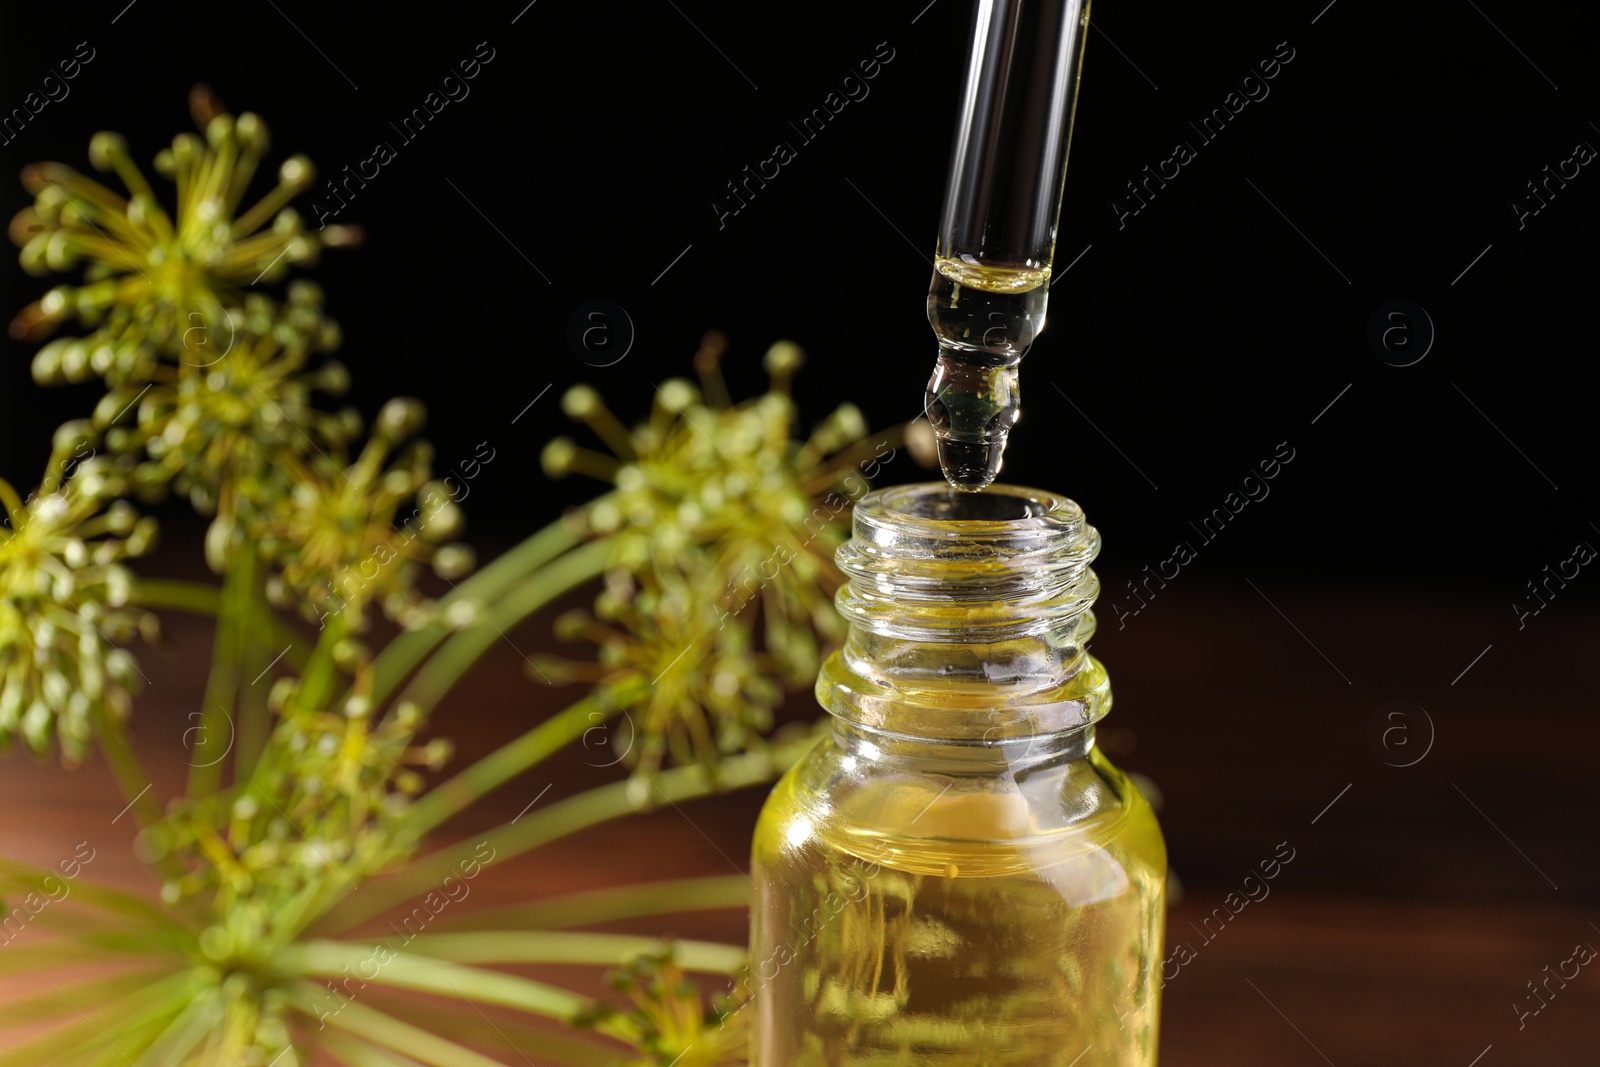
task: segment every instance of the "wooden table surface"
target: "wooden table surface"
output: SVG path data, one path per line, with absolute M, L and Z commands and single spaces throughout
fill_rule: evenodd
M 1191 947 L 1165 989 L 1161 1062 L 1168 1067 L 1320 1066 L 1596 1067 L 1600 1049 L 1600 968 L 1586 968 L 1520 1023 L 1515 1006 L 1535 1007 L 1526 983 L 1541 981 L 1584 942 L 1600 946 L 1596 693 L 1598 624 L 1588 602 L 1564 599 L 1520 631 L 1492 591 L 1465 593 L 1308 584 L 1195 576 L 1119 630 L 1105 622 L 1093 650 L 1110 668 L 1118 700 L 1101 739 L 1118 763 L 1151 777 L 1165 797 L 1161 817 L 1183 894 L 1170 910 L 1168 949 Z M 761 790 L 628 818 L 560 842 L 481 877 L 474 902 L 488 905 L 631 881 L 721 873 L 744 866 Z M 85 838 L 98 850 L 87 874 L 118 885 L 153 886 L 131 851 L 132 818 L 116 818 L 124 803 L 98 762 L 71 773 L 14 755 L 0 763 L 0 853 L 53 864 Z M 158 791 L 179 781 L 186 713 L 198 705 L 208 633 L 197 621 L 173 620 L 170 647 L 141 656 L 151 683 L 138 709 L 139 745 L 157 769 Z M 471 759 L 555 707 L 552 694 L 524 680 L 520 655 L 504 643 L 441 709 L 436 725 Z M 513 815 L 538 795 L 555 800 L 606 778 L 572 753 L 505 790 L 458 825 L 460 832 Z M 1200 924 L 1282 841 L 1295 851 L 1264 899 L 1248 905 L 1209 941 Z M 1435 736 L 1391 734 L 1391 748 L 1426 756 L 1408 767 L 1386 765 L 1369 740 L 1369 720 L 1395 700 L 1425 708 Z M 727 911 L 625 924 L 617 929 L 743 941 L 744 913 Z M 516 638 L 524 652 L 542 641 L 537 625 Z M 816 713 L 804 693 L 791 704 L 794 717 Z M 0 999 L 22 987 L 0 983 Z

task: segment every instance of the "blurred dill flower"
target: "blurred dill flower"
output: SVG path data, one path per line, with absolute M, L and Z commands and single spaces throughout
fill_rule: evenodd
M 265 124 L 255 114 L 229 115 L 202 85 L 191 92 L 191 109 L 205 137 L 182 133 L 155 160 L 156 169 L 176 183 L 176 214 L 167 214 L 119 134 L 102 132 L 91 138 L 90 162 L 100 173 L 115 171 L 129 195 L 125 198 L 94 179 L 60 163 L 36 163 L 23 169 L 23 185 L 36 200 L 16 215 L 9 227 L 24 269 L 37 276 L 84 266 L 84 285 L 59 285 L 18 314 L 10 330 L 17 340 L 42 340 L 70 318 L 93 330 L 90 336 L 42 352 L 35 371 L 46 382 L 57 374 L 71 381 L 97 374 L 113 385 L 139 383 L 154 376 L 158 352 L 178 360 L 197 336 L 192 329 L 219 330 L 229 308 L 239 307 L 243 287 L 277 281 L 294 265 L 314 265 L 322 247 L 356 242 L 360 231 L 342 226 L 308 232 L 289 202 L 314 182 L 314 168 L 305 156 L 292 156 L 279 167 L 277 185 L 242 213 L 239 208 L 270 142 Z
M 743 999 L 725 995 L 715 997 L 709 1008 L 705 1006 L 699 989 L 675 961 L 670 945 L 660 951 L 638 957 L 626 967 L 607 975 L 612 986 L 632 1003 L 626 1010 L 601 1002 L 578 1016 L 573 1025 L 594 1030 L 630 1044 L 644 1055 L 624 1061 L 624 1067 L 735 1067 L 747 1064 L 749 1033 Z
M 175 803 L 167 821 L 145 831 L 145 846 L 155 856 L 175 853 L 185 858 L 188 874 L 165 891 L 170 899 L 216 890 L 215 908 L 231 927 L 219 950 L 207 952 L 224 965 L 228 956 L 288 943 L 299 931 L 282 927 L 274 909 L 261 901 L 287 899 L 319 881 L 360 880 L 414 849 L 415 837 L 401 832 L 400 820 L 410 801 L 426 786 L 420 769 L 436 770 L 448 763 L 454 748 L 444 739 L 412 744 L 424 716 L 415 704 L 401 703 L 390 716 L 374 717 L 369 699 L 355 694 L 329 711 L 299 708 L 297 681 L 283 678 L 274 688 L 270 701 L 278 714 L 282 760 L 256 774 L 247 790 Z
M 352 464 L 322 453 L 310 457 L 286 456 L 288 490 L 265 501 L 261 513 L 245 516 L 237 529 L 214 523 L 207 547 L 216 567 L 223 560 L 236 533 L 247 528 L 262 554 L 279 572 L 268 586 L 268 597 L 280 608 L 296 602 L 304 617 L 321 625 L 330 615 L 342 615 L 352 631 L 363 628 L 365 607 L 378 602 L 389 617 L 409 627 L 427 619 L 429 608 L 414 588 L 419 563 L 429 563 L 442 578 L 453 579 L 472 569 L 473 557 L 467 546 L 447 542 L 461 532 L 465 518 L 445 484 L 431 480 L 432 447 L 418 440 L 405 446 L 387 467 L 391 452 L 420 429 L 426 417 L 422 403 L 413 399 L 394 399 L 385 404 L 359 457 Z M 406 502 L 415 502 L 410 515 L 396 520 Z
M 784 694 L 765 657 L 754 651 L 748 626 L 735 617 L 720 619 L 704 592 L 672 576 L 665 587 L 648 578 L 642 588 L 622 569 L 607 574 L 607 589 L 596 599 L 596 615 L 574 611 L 557 619 L 556 632 L 563 640 L 586 639 L 599 647 L 596 662 L 573 662 L 541 656 L 536 665 L 552 681 L 591 681 L 602 705 L 625 712 L 634 732 L 624 758 L 646 776 L 656 772 L 668 754 L 679 764 L 698 763 L 713 770 L 721 756 L 747 750 L 765 733 Z
M 120 647 L 142 628 L 153 635 L 154 618 L 129 605 L 134 579 L 119 561 L 145 552 L 154 544 L 155 524 L 122 501 L 106 504 L 121 488 L 125 474 L 103 456 L 84 459 L 63 479 L 61 458 L 75 454 L 77 445 L 91 439 L 86 424 L 68 423 L 57 435 L 56 456 L 40 493 L 24 503 L 10 485 L 0 480 L 0 498 L 8 521 L 0 530 L 0 748 L 7 748 L 19 734 L 36 754 L 45 754 L 55 744 L 67 762 L 83 759 L 98 725 L 105 717 L 126 718 L 139 674 L 132 657 Z
M 311 406 L 312 391 L 338 396 L 348 387 L 349 373 L 336 361 L 307 369 L 313 353 L 330 349 L 338 338 L 330 322 L 323 320 L 319 333 L 284 327 L 285 322 L 320 309 L 321 294 L 310 282 L 293 283 L 287 306 L 253 294 L 241 309 L 230 312 L 229 332 L 206 365 L 183 364 L 174 380 L 139 388 L 129 385 L 111 389 L 96 408 L 96 422 L 107 431 L 108 444 L 118 452 L 144 452 L 150 459 L 135 471 L 139 489 L 147 498 L 159 497 L 171 483 L 202 513 L 232 517 L 236 497 L 258 500 L 286 491 L 282 456 L 345 446 L 361 427 L 353 411 L 327 415 Z M 116 425 L 129 410 L 135 413 L 130 426 Z
M 817 636 L 836 641 L 844 630 L 832 607 L 832 596 L 842 580 L 833 563 L 833 551 L 847 534 L 849 506 L 894 451 L 887 440 L 861 442 L 867 430 L 857 407 L 842 404 L 802 442 L 794 437 L 798 414 L 789 394 L 789 380 L 804 360 L 800 347 L 785 341 L 771 346 L 764 361 L 772 382 L 763 396 L 731 405 L 718 368 L 726 340 L 715 331 L 706 335 L 696 360 L 705 395 L 683 380 L 668 380 L 658 388 L 649 420 L 630 431 L 619 422 L 591 387 L 577 386 L 567 392 L 562 405 L 569 416 L 587 424 L 613 452 L 612 457 L 580 447 L 566 437 L 551 441 L 543 455 L 544 468 L 553 478 L 574 471 L 612 481 L 618 489 L 588 509 L 589 522 L 598 533 L 615 536 L 620 566 L 662 574 L 716 575 L 713 597 L 722 610 L 735 615 L 755 600 L 762 605 L 765 643 L 787 678 L 798 683 L 813 676 L 819 659 Z

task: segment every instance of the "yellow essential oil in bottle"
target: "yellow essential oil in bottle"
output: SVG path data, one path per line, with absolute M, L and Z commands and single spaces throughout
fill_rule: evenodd
M 754 1002 L 752 1067 L 856 1067 L 896 1064 L 936 1067 L 1149 1067 L 1155 1063 L 1166 856 L 1154 814 L 1135 786 L 1094 747 L 1094 725 L 1112 705 L 1106 673 L 1084 648 L 1092 633 L 1098 535 L 1072 500 L 1005 485 L 974 495 L 931 483 L 876 491 L 857 504 L 853 537 L 837 554 L 849 581 L 837 601 L 851 628 L 845 645 L 824 664 L 815 691 L 834 719 L 830 733 L 781 780 L 762 812 L 754 842 L 750 987 Z

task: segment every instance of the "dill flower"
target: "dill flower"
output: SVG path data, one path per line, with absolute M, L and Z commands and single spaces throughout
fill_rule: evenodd
M 314 167 L 304 156 L 292 156 L 279 167 L 276 185 L 249 209 L 239 208 L 270 143 L 265 124 L 255 114 L 229 115 L 204 86 L 191 93 L 191 108 L 204 135 L 181 134 L 155 160 L 156 169 L 176 184 L 176 212 L 166 212 L 119 134 L 101 132 L 90 141 L 89 158 L 96 171 L 115 172 L 129 194 L 125 197 L 63 163 L 38 163 L 23 169 L 23 185 L 36 198 L 11 221 L 10 236 L 22 248 L 21 263 L 30 274 L 43 275 L 84 265 L 84 285 L 60 285 L 23 310 L 12 323 L 11 334 L 20 340 L 42 340 L 71 318 L 92 330 L 89 336 L 49 349 L 34 366 L 41 381 L 102 376 L 110 385 L 140 383 L 154 374 L 160 353 L 179 360 L 197 337 L 188 332 L 196 327 L 220 328 L 228 309 L 240 306 L 242 288 L 277 281 L 293 266 L 314 265 L 322 247 L 356 242 L 360 232 L 343 226 L 309 232 L 288 202 L 314 184 Z
M 596 615 L 574 611 L 557 620 L 557 634 L 564 639 L 586 639 L 599 647 L 596 662 L 578 663 L 541 658 L 538 665 L 546 676 L 559 681 L 591 681 L 602 705 L 624 712 L 633 729 L 624 758 L 646 776 L 655 772 L 669 753 L 678 764 L 698 763 L 713 769 L 720 756 L 746 750 L 768 730 L 783 693 L 765 657 L 754 651 L 749 626 L 735 617 L 719 618 L 705 592 L 672 577 L 664 587 L 652 583 L 636 589 L 634 578 L 619 569 L 608 574 L 608 588 L 596 599 Z
M 7 522 L 0 530 L 0 748 L 7 748 L 19 734 L 35 753 L 44 754 L 55 744 L 67 762 L 82 760 L 98 725 L 105 717 L 126 718 L 140 673 L 130 655 L 120 647 L 143 627 L 148 631 L 155 620 L 130 605 L 133 577 L 119 561 L 148 551 L 155 537 L 154 520 L 139 517 L 127 502 L 104 503 L 120 489 L 125 474 L 103 456 L 83 460 L 63 482 L 60 472 L 60 458 L 88 439 L 87 427 L 69 422 L 57 436 L 57 454 L 40 493 L 25 503 L 4 480 L 0 486 Z
M 259 551 L 279 572 L 268 586 L 268 596 L 281 608 L 296 602 L 304 617 L 321 625 L 331 616 L 342 616 L 352 630 L 362 629 L 365 607 L 378 602 L 389 617 L 411 627 L 425 621 L 428 611 L 414 588 L 420 563 L 429 563 L 440 576 L 450 580 L 471 570 L 472 554 L 464 544 L 440 544 L 459 534 L 465 519 L 445 483 L 431 481 L 431 447 L 419 440 L 408 444 L 386 467 L 391 451 L 420 429 L 426 415 L 420 400 L 396 398 L 383 407 L 367 444 L 353 464 L 326 454 L 281 457 L 287 470 L 288 490 L 265 501 L 261 513 L 244 517 L 241 523 L 257 541 Z M 210 539 L 217 555 L 225 553 L 233 531 L 225 530 Z M 415 502 L 409 516 L 400 517 L 403 503 Z
M 842 581 L 831 556 L 847 532 L 849 506 L 893 452 L 887 440 L 862 443 L 866 426 L 855 405 L 841 405 L 803 441 L 795 439 L 798 414 L 789 393 L 789 380 L 804 360 L 802 351 L 789 341 L 772 345 L 764 361 L 772 381 L 766 394 L 738 404 L 729 403 L 718 366 L 726 341 L 716 332 L 707 335 L 696 360 L 705 393 L 676 378 L 658 387 L 650 419 L 631 431 L 624 427 L 589 386 L 574 386 L 562 400 L 567 415 L 586 424 L 612 449 L 611 457 L 558 437 L 547 446 L 542 459 L 547 472 L 556 478 L 574 470 L 614 482 L 617 490 L 587 511 L 593 529 L 616 538 L 618 564 L 659 574 L 717 575 L 714 598 L 721 611 L 736 614 L 755 601 L 761 603 L 765 643 L 787 678 L 798 683 L 813 675 L 820 657 L 817 636 L 836 641 L 844 630 L 832 607 L 832 595 Z
M 326 414 L 311 406 L 313 391 L 338 396 L 348 387 L 349 373 L 336 361 L 308 368 L 314 352 L 331 350 L 338 338 L 331 321 L 320 319 L 321 292 L 308 282 L 295 282 L 283 307 L 255 294 L 229 315 L 227 336 L 218 340 L 212 360 L 203 365 L 184 362 L 170 379 L 140 389 L 130 385 L 112 389 L 96 408 L 96 423 L 108 428 L 108 442 L 120 452 L 144 452 L 150 459 L 135 472 L 142 493 L 157 496 L 170 484 L 186 494 L 198 512 L 232 517 L 236 496 L 259 500 L 285 490 L 281 457 L 285 454 L 311 455 L 321 448 L 346 445 L 360 427 L 354 413 Z M 315 333 L 291 324 L 304 316 L 319 322 Z
M 579 1016 L 573 1025 L 598 1031 L 631 1045 L 644 1055 L 624 1061 L 623 1067 L 741 1067 L 747 1062 L 749 1034 L 743 999 L 727 995 L 715 997 L 708 1008 L 702 1001 L 701 992 L 674 960 L 670 945 L 658 952 L 642 956 L 608 976 L 613 988 L 627 997 L 631 1006 L 625 1010 L 601 1002 Z
M 225 1043 L 223 1053 L 187 1062 L 276 1064 L 291 1045 L 292 1020 L 298 1006 L 274 965 L 280 954 L 303 939 L 305 926 L 319 914 L 308 906 L 348 886 L 355 887 L 415 849 L 416 841 L 401 825 L 410 799 L 424 788 L 420 770 L 437 770 L 450 760 L 452 746 L 442 739 L 413 744 L 423 714 L 413 703 L 401 703 L 390 716 L 376 717 L 366 696 L 352 696 L 330 711 L 300 708 L 298 682 L 283 678 L 274 688 L 270 702 L 279 716 L 271 759 L 235 791 L 174 802 L 165 820 L 144 830 L 140 844 L 152 858 L 176 857 L 185 873 L 162 886 L 164 902 L 197 901 L 196 913 L 210 916 L 193 932 L 192 971 L 205 996 L 220 996 L 227 1003 L 211 1039 Z
M 299 931 L 282 927 L 270 900 L 292 897 L 310 884 L 362 879 L 412 850 L 415 838 L 402 832 L 400 821 L 410 800 L 426 786 L 419 769 L 437 770 L 448 762 L 454 749 L 444 738 L 413 744 L 424 715 L 413 703 L 398 704 L 394 716 L 373 716 L 370 700 L 355 694 L 330 711 L 300 708 L 297 682 L 284 678 L 275 686 L 270 700 L 279 717 L 278 732 L 284 758 L 255 776 L 248 787 L 231 794 L 177 803 L 166 822 L 145 832 L 147 847 L 158 856 L 173 852 L 188 859 L 189 874 L 166 891 L 173 898 L 215 890 L 214 908 L 234 927 L 228 944 L 259 949 L 286 943 Z

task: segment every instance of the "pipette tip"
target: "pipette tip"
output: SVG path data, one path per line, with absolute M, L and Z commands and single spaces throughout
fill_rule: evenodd
M 935 433 L 938 456 L 945 478 L 954 489 L 977 492 L 994 483 L 1001 469 L 1008 433 L 1020 415 L 1016 361 L 998 363 L 991 360 L 974 359 L 964 353 L 943 346 L 925 392 L 925 411 Z

